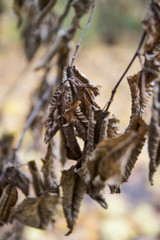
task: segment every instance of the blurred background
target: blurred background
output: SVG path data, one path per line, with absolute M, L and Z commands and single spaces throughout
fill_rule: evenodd
M 63 214 L 62 208 L 58 209 L 54 231 L 43 231 L 28 227 L 25 227 L 24 234 L 24 239 L 29 240 L 63 240 L 65 239 L 76 240 L 160 240 L 160 185 L 159 169 L 154 178 L 154 186 L 150 186 L 148 179 L 148 168 L 149 160 L 146 143 L 130 178 L 128 183 L 125 183 L 122 187 L 122 193 L 117 195 L 111 195 L 106 188 L 106 199 L 109 206 L 108 210 L 101 209 L 99 205 L 85 196 L 81 206 L 81 210 L 74 231 L 70 236 L 66 237 L 63 235 L 67 232 L 67 228 Z M 112 90 L 134 54 L 142 34 L 142 28 L 141 23 L 144 18 L 150 4 L 150 0 L 98 0 L 96 6 L 90 28 L 85 35 L 75 62 L 79 69 L 91 80 L 100 87 L 100 96 L 98 96 L 98 103 L 102 108 L 109 99 Z M 14 145 L 16 145 L 27 117 L 32 102 L 32 96 L 43 76 L 43 70 L 35 71 L 35 69 L 45 54 L 45 47 L 42 46 L 31 61 L 27 61 L 25 56 L 22 38 L 22 28 L 17 28 L 17 20 L 15 15 L 12 10 L 12 1 L 0 0 L 0 79 L 1 83 L 0 106 L 0 133 L 1 137 L 5 133 L 10 133 L 15 135 Z M 120 127 L 122 132 L 126 128 L 129 122 L 130 112 L 130 94 L 126 79 L 125 77 L 115 96 L 110 112 L 120 119 Z M 25 137 L 20 153 L 21 160 L 24 164 L 34 159 L 40 169 L 41 165 L 40 158 L 44 156 L 46 148 L 43 142 L 43 135 L 39 142 L 39 146 L 33 147 L 33 136 L 29 130 Z M 140 63 L 136 60 L 127 76 L 137 73 L 140 68 Z M 144 115 L 145 119 L 149 124 L 151 102 Z M 60 12 L 64 9 L 64 0 L 60 0 L 56 10 Z M 5 232 L 8 231 L 9 226 L 4 226 L 0 231 L 0 240 Z M 81 21 L 81 27 L 84 27 L 88 18 L 87 14 Z M 79 29 L 74 41 L 77 42 L 83 30 Z M 56 167 L 57 175 L 60 176 L 60 165 L 57 161 Z M 55 76 L 54 63 L 53 62 L 51 79 Z M 70 17 L 64 22 L 64 28 L 69 25 Z

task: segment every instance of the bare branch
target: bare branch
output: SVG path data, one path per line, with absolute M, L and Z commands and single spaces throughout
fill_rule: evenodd
M 73 55 L 71 60 L 70 61 L 69 67 L 70 66 L 72 66 L 74 62 L 75 58 L 80 47 L 81 42 L 87 30 L 90 26 L 94 10 L 95 6 L 95 0 L 93 0 L 93 3 L 91 11 L 87 24 L 84 29 L 82 34 L 77 45 L 76 44 L 76 48 Z
M 142 46 L 146 36 L 146 32 L 143 32 L 143 34 L 141 38 L 140 42 L 136 51 L 132 59 L 126 69 L 117 83 L 113 89 L 111 95 L 109 102 L 107 103 L 107 107 L 105 104 L 104 111 L 104 112 L 108 112 L 110 106 L 112 102 L 117 89 L 119 86 L 124 77 L 132 65 L 138 55 L 140 50 Z

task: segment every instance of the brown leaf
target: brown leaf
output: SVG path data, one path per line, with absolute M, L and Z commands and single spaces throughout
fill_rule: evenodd
M 103 194 L 102 192 L 105 187 L 105 181 L 104 181 L 99 177 L 101 176 L 97 176 L 97 177 L 90 181 L 87 186 L 88 186 L 88 191 L 87 191 L 90 197 L 96 201 L 105 209 L 109 208 L 108 207 L 108 206 L 105 199 L 104 200 Z
M 90 105 L 89 112 L 89 121 L 88 125 L 87 138 L 87 151 L 86 155 L 89 156 L 92 151 L 94 150 L 95 146 L 94 137 L 95 139 L 95 130 L 96 122 L 94 118 L 94 112 L 91 106 Z
M 110 138 L 115 138 L 119 136 L 120 135 L 119 122 L 120 122 L 119 118 L 118 118 L 113 115 L 112 118 L 109 118 L 107 132 L 107 137 Z
M 11 185 L 7 185 L 4 189 L 3 193 L 0 199 L 0 224 L 2 224 L 6 223 L 11 220 L 11 216 L 12 214 L 13 208 L 15 205 L 17 201 L 18 197 L 18 193 L 16 187 L 12 187 Z
M 100 173 L 101 178 L 107 180 L 107 182 L 110 186 L 115 185 L 120 185 L 122 180 L 122 177 L 124 173 L 126 165 L 133 149 L 135 147 L 137 135 L 135 131 L 130 132 L 113 139 L 109 139 L 107 140 L 103 143 L 105 146 L 105 150 L 103 154 L 104 154 L 99 163 L 98 170 L 99 175 Z M 98 145 L 97 148 L 99 147 Z
M 156 2 L 153 2 L 150 6 L 149 10 L 144 21 L 143 22 L 143 27 L 147 34 L 148 39 L 147 40 L 145 46 L 147 52 L 152 51 L 153 48 L 159 39 L 160 37 L 160 21 L 159 23 L 160 17 L 160 3 Z
M 50 192 L 48 192 L 37 198 L 28 198 L 24 200 L 23 201 L 21 204 L 19 204 L 15 210 L 14 215 L 14 219 L 18 220 L 21 223 L 25 225 L 37 228 L 44 229 L 48 229 L 49 226 L 52 227 L 53 220 L 53 216 L 56 206 L 58 202 L 59 197 L 58 193 Z
M 96 97 L 99 93 L 99 90 L 95 84 L 93 83 L 82 73 L 80 71 L 76 66 L 73 66 L 72 69 L 74 76 L 79 79 L 83 83 L 85 87 L 93 91 L 93 92 Z
M 82 155 L 81 150 L 78 143 L 76 138 L 75 135 L 73 127 L 70 124 L 66 123 L 67 124 L 63 124 L 62 126 L 66 140 L 66 144 L 69 149 L 70 149 L 73 154 L 73 156 L 76 156 L 72 159 L 74 160 L 78 160 Z M 68 154 L 67 157 L 69 158 Z
M 77 0 L 73 0 L 72 2 L 72 6 L 74 7 L 76 13 L 76 17 L 78 18 L 82 17 L 85 13 L 87 13 L 90 7 L 91 7 L 92 1 L 90 0 L 79 0 L 81 1 Z
M 152 116 L 150 125 L 149 130 L 148 148 L 150 160 L 149 169 L 149 179 L 152 185 L 153 183 L 153 176 L 157 168 L 160 163 L 160 153 L 159 155 L 160 149 L 160 84 L 158 81 L 155 85 L 154 90 L 153 102 L 152 111 Z
M 131 93 L 132 103 L 132 105 L 131 109 L 132 109 L 131 113 L 131 117 L 136 114 L 139 114 L 140 112 L 140 94 L 139 90 L 140 92 L 139 85 L 140 73 L 139 73 L 135 75 L 134 75 L 131 77 L 129 77 L 127 78 Z
M 99 142 L 104 141 L 107 139 L 107 131 L 109 119 L 109 114 L 107 114 L 102 120 L 100 128 L 99 138 Z M 98 125 L 98 120 L 97 123 Z
M 29 179 L 25 173 L 21 171 L 17 168 L 16 168 L 12 165 L 8 165 L 10 166 L 7 166 L 3 173 L 1 177 L 2 178 L 1 181 L 1 186 L 6 186 L 6 184 L 9 184 L 13 186 L 17 186 L 26 196 L 29 194 L 29 183 L 30 183 Z
M 49 190 L 48 191 L 57 189 L 58 184 L 57 183 L 57 179 L 56 177 L 54 164 L 55 158 L 55 157 L 54 151 L 55 145 L 53 141 L 48 144 L 47 152 L 45 158 L 43 160 L 43 164 L 42 171 L 43 175 L 44 183 L 45 190 Z
M 44 140 L 46 144 L 54 135 L 55 135 L 59 128 L 57 121 L 57 119 L 59 116 L 58 109 L 58 105 L 60 101 L 61 95 L 62 97 L 63 92 L 61 88 L 57 88 L 56 92 L 53 95 L 50 101 L 50 105 L 49 114 L 46 124 L 45 140 Z
M 60 135 L 60 161 L 62 165 L 63 166 L 64 166 L 67 160 L 66 152 L 65 145 L 63 140 L 62 133 Z
M 78 215 L 81 202 L 82 199 L 85 191 L 86 189 L 86 185 L 84 181 L 74 172 L 74 167 L 73 165 L 70 169 L 62 171 L 61 183 L 63 192 L 62 204 L 64 213 L 68 226 L 68 227 L 70 230 L 67 234 L 67 235 L 71 233 L 73 229 L 76 219 Z
M 28 162 L 28 164 L 29 170 L 32 176 L 33 182 L 33 186 L 36 196 L 41 196 L 44 191 L 44 188 L 42 178 L 38 169 L 37 168 L 35 161 L 32 161 Z
M 136 145 L 132 151 L 131 155 L 127 163 L 123 178 L 123 182 L 129 181 L 128 180 L 128 179 L 131 173 L 132 169 L 133 169 L 136 162 L 140 153 L 141 153 L 143 147 L 146 139 L 146 135 L 148 131 L 148 127 L 144 121 L 140 117 L 135 115 L 131 120 L 130 124 L 126 131 L 127 132 L 133 131 L 133 130 L 137 132 L 138 136 L 137 137 L 137 141 Z
M 80 121 L 77 117 L 75 111 L 76 113 L 77 106 L 79 106 L 80 102 L 78 99 L 76 102 L 74 102 L 70 103 L 68 107 L 64 112 L 64 117 L 67 121 L 70 124 L 75 127 L 78 133 L 78 136 L 82 138 L 85 141 L 87 138 L 87 129 L 86 125 L 83 124 L 85 118 L 83 118 L 83 122 Z M 87 123 L 88 124 L 87 118 L 85 124 Z M 80 111 L 81 117 L 82 115 Z

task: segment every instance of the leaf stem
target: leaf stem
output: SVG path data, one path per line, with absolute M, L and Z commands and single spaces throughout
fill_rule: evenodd
M 69 66 L 73 66 L 74 61 L 78 51 L 80 47 L 81 42 L 87 30 L 90 26 L 94 10 L 95 6 L 95 0 L 93 0 L 92 8 L 90 14 L 88 21 L 79 40 L 78 45 L 77 43 L 76 48 L 72 57 L 70 61 L 70 62 Z
M 140 50 L 142 46 L 146 36 L 146 32 L 143 32 L 143 34 L 141 38 L 140 42 L 136 51 L 134 55 L 126 69 L 122 75 L 117 83 L 113 89 L 111 93 L 111 96 L 109 101 L 105 106 L 103 111 L 106 112 L 108 112 L 110 106 L 113 100 L 115 94 L 117 90 L 117 89 L 119 86 L 124 77 L 132 65 L 138 55 Z

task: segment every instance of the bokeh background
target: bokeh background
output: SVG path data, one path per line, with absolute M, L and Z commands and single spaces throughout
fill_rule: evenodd
M 67 231 L 66 223 L 61 208 L 57 210 L 57 216 L 54 230 L 43 231 L 28 227 L 25 227 L 24 234 L 24 240 L 63 240 L 65 239 L 76 240 L 160 240 L 160 176 L 160 169 L 156 174 L 154 180 L 154 186 L 150 186 L 148 179 L 148 168 L 149 160 L 146 143 L 130 178 L 128 183 L 125 183 L 122 187 L 122 193 L 117 195 L 111 195 L 107 188 L 105 195 L 109 206 L 108 210 L 104 210 L 95 202 L 85 196 L 81 206 L 81 210 L 74 231 L 70 236 L 66 237 L 64 235 Z M 98 99 L 99 106 L 103 107 L 110 97 L 111 91 L 125 69 L 136 49 L 142 33 L 141 23 L 148 9 L 150 2 L 149 0 L 98 0 L 96 4 L 95 10 L 90 29 L 86 33 L 76 60 L 76 64 L 80 70 L 84 73 L 95 83 L 100 87 L 100 95 Z M 16 18 L 12 10 L 12 1 L 0 0 L 0 80 L 1 84 L 0 101 L 0 136 L 4 133 L 12 133 L 16 136 L 14 143 L 16 145 L 27 117 L 31 102 L 31 97 L 37 86 L 43 74 L 43 70 L 35 71 L 36 67 L 45 54 L 45 48 L 40 48 L 33 60 L 29 63 L 26 59 L 21 38 L 21 28 L 17 30 L 17 23 Z M 117 92 L 110 110 L 111 114 L 115 114 L 120 120 L 120 127 L 122 131 L 127 127 L 129 120 L 131 104 L 130 103 L 130 94 L 126 79 L 125 77 Z M 43 142 L 43 135 L 40 140 L 39 147 L 33 149 L 33 139 L 29 130 L 25 137 L 20 153 L 21 160 L 24 164 L 34 159 L 40 169 L 41 165 L 40 158 L 44 156 L 46 147 Z M 140 64 L 136 60 L 127 76 L 134 74 L 140 69 Z M 151 102 L 144 115 L 147 122 L 149 123 Z M 3 234 L 11 226 L 4 226 L 0 231 L 0 239 L 2 239 Z M 57 8 L 60 13 L 64 5 L 64 0 L 60 0 Z M 57 175 L 60 176 L 60 165 L 57 161 L 56 165 Z M 81 26 L 84 26 L 89 16 L 85 16 L 81 22 Z M 82 30 L 78 30 L 75 42 L 78 40 Z M 65 23 L 64 27 L 69 24 L 70 18 Z M 54 62 L 52 73 L 54 76 Z

